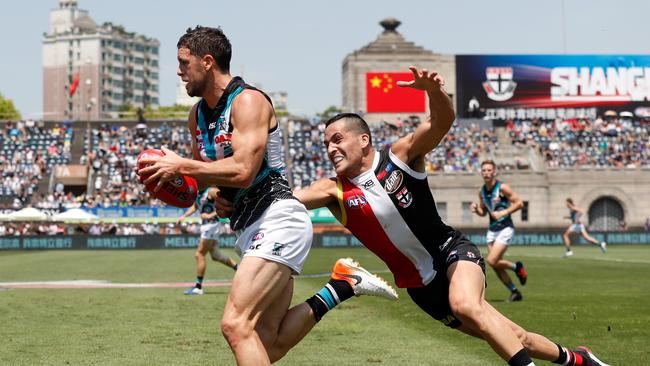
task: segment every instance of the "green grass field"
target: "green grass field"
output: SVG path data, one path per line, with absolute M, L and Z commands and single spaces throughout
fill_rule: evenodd
M 139 289 L 10 289 L 0 291 L 0 365 L 232 365 L 235 361 L 217 326 L 230 287 L 209 287 L 205 296 L 184 296 L 181 288 Z M 524 301 L 520 303 L 503 302 L 509 293 L 489 270 L 487 297 L 502 313 L 529 330 L 542 334 L 569 347 L 586 344 L 603 360 L 613 365 L 647 365 L 650 361 L 650 246 L 613 246 L 605 256 L 595 248 L 575 247 L 575 257 L 561 260 L 561 247 L 513 247 L 508 252 L 508 259 L 524 260 L 529 274 L 528 284 L 523 289 Z M 485 343 L 444 327 L 421 311 L 411 302 L 405 291 L 399 290 L 400 300 L 395 302 L 367 297 L 351 299 L 327 315 L 304 340 L 277 365 L 505 365 Z M 125 251 L 70 251 L 0 252 L 0 282 L 80 280 L 102 280 L 127 283 L 192 281 L 194 270 L 193 252 L 189 250 Z M 326 274 L 337 257 L 352 256 L 367 268 L 393 281 L 384 265 L 365 249 L 313 249 L 305 266 L 304 275 Z M 297 278 L 294 302 L 301 302 L 321 288 L 327 276 Z M 207 280 L 230 279 L 233 271 L 217 263 L 208 263 Z

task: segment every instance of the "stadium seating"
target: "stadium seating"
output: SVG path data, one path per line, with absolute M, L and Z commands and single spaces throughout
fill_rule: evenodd
M 18 207 L 30 202 L 32 196 L 36 191 L 39 183 L 45 176 L 51 172 L 53 166 L 69 164 L 71 156 L 70 149 L 73 133 L 72 127 L 55 124 L 47 128 L 41 123 L 36 124 L 32 121 L 19 121 L 14 123 L 8 121 L 0 131 L 0 169 L 2 180 L 0 187 L 0 199 L 12 198 Z
M 59 209 L 64 207 L 97 206 L 160 205 L 159 201 L 150 199 L 136 179 L 135 163 L 138 153 L 148 147 L 158 148 L 163 144 L 183 156 L 191 156 L 191 137 L 184 122 L 159 123 L 154 126 L 119 123 L 95 125 L 85 134 L 77 156 L 72 156 L 71 149 L 75 133 L 69 124 L 17 121 L 0 124 L 0 207 L 19 208 L 31 203 L 40 208 Z M 637 119 L 610 117 L 605 119 L 511 120 L 507 121 L 505 128 L 486 128 L 474 123 L 456 123 L 442 140 L 439 146 L 426 156 L 426 168 L 429 173 L 478 172 L 482 159 L 495 159 L 503 169 L 531 169 L 533 159 L 550 169 L 566 169 L 585 167 L 630 168 L 650 166 L 650 121 Z M 294 188 L 302 188 L 320 178 L 333 175 L 333 168 L 323 144 L 325 124 L 318 120 L 294 119 L 284 125 L 284 148 L 290 180 Z M 44 183 L 40 188 L 39 183 L 50 174 L 54 165 L 71 163 L 72 159 L 91 167 L 90 182 L 91 190 L 87 194 L 76 197 L 56 187 L 50 192 Z M 415 130 L 420 122 L 416 117 L 384 122 L 371 128 L 374 146 L 380 149 Z M 532 157 L 522 154 L 512 157 L 525 149 L 532 150 Z M 86 131 L 77 127 L 77 133 Z
M 566 120 L 544 121 L 534 120 L 514 121 L 509 124 L 510 136 L 514 145 L 527 145 L 536 147 L 550 168 L 589 167 L 599 167 L 632 168 L 650 165 L 650 123 L 637 120 L 612 118 L 608 120 L 597 119 L 593 121 L 574 119 Z

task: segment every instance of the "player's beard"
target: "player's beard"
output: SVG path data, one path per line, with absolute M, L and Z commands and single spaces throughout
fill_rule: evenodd
M 200 97 L 202 96 L 205 89 L 207 83 L 207 79 L 203 79 L 203 80 L 199 82 L 195 81 L 196 82 L 188 83 L 186 84 L 186 88 L 187 92 L 190 97 Z

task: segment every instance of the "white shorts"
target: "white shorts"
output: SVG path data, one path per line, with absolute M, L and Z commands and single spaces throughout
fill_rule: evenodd
M 584 227 L 584 225 L 580 223 L 574 223 L 576 224 L 572 224 L 569 228 L 569 231 L 573 233 L 581 233 Z
M 285 199 L 276 202 L 266 209 L 260 218 L 246 228 L 237 232 L 237 240 L 235 244 L 236 251 L 242 258 L 248 256 L 259 257 L 286 265 L 296 274 L 300 273 L 312 244 L 313 229 L 311 221 L 305 206 L 296 199 Z
M 218 238 L 221 233 L 223 224 L 220 222 L 215 222 L 207 224 L 200 226 L 200 238 L 203 239 L 214 240 L 218 240 Z
M 488 230 L 486 240 L 488 244 L 498 241 L 507 245 L 511 244 L 515 232 L 513 227 L 507 227 L 498 231 L 494 231 Z

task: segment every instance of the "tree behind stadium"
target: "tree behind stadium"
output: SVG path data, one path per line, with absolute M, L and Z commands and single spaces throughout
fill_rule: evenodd
M 0 92 L 0 120 L 20 120 L 21 116 L 20 112 L 16 109 L 11 99 L 6 99 Z

